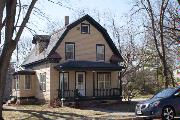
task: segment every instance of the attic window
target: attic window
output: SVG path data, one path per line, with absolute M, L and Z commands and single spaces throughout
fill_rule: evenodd
M 84 34 L 90 34 L 90 24 L 88 24 L 82 23 L 81 26 L 81 33 Z

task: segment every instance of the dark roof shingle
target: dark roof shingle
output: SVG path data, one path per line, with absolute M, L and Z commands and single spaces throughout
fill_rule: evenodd
M 118 65 L 120 64 L 115 64 L 104 62 L 100 62 L 84 61 L 69 61 L 64 63 L 63 63 L 56 66 L 54 67 L 58 70 L 104 70 L 119 71 L 121 70 L 125 67 Z

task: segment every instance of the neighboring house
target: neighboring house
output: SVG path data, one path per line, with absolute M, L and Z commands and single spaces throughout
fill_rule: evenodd
M 97 99 L 110 100 L 114 99 L 121 100 L 122 91 L 121 86 L 119 80 L 119 72 L 124 68 L 118 64 L 124 60 L 105 29 L 91 17 L 88 15 L 86 15 L 81 18 L 70 24 L 69 23 L 69 18 L 67 15 L 65 18 L 65 27 L 52 34 L 51 36 L 45 35 L 38 35 L 34 36 L 32 43 L 36 45 L 34 48 L 25 60 L 22 65 L 26 69 L 24 70 L 15 72 L 14 74 L 15 78 L 14 83 L 13 95 L 17 97 L 20 101 L 25 99 L 35 98 L 41 101 L 48 101 L 52 102 L 59 97 L 59 100 L 72 101 L 78 98 L 78 100 L 93 100 Z

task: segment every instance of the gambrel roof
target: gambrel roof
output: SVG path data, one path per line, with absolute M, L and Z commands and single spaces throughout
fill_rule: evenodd
M 53 54 L 57 54 L 55 51 L 63 40 L 69 31 L 70 30 L 82 22 L 86 20 L 87 21 L 97 29 L 102 35 L 108 44 L 112 51 L 114 55 L 115 55 L 121 60 L 119 61 L 123 61 L 123 59 L 121 55 L 115 45 L 107 32 L 108 31 L 104 28 L 90 16 L 88 15 L 86 15 L 84 16 L 70 24 L 66 26 L 60 30 L 51 35 L 49 43 L 46 49 L 41 53 L 37 55 L 36 54 L 35 48 L 33 49 L 29 55 L 25 60 L 22 65 L 22 66 L 27 67 L 27 66 L 42 62 L 46 61 L 47 60 L 52 58 L 50 57 L 55 55 Z M 61 59 L 61 57 L 58 58 Z

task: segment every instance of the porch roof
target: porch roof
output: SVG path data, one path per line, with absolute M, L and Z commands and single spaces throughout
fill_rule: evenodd
M 36 72 L 32 70 L 19 70 L 21 71 L 17 71 L 12 74 L 14 75 L 35 75 Z
M 96 70 L 94 71 L 99 70 L 103 70 L 118 71 L 122 71 L 120 70 L 124 69 L 124 67 L 119 65 L 120 64 L 114 64 L 105 62 L 101 62 L 85 61 L 70 61 L 63 63 L 56 66 L 54 67 L 58 70 Z

